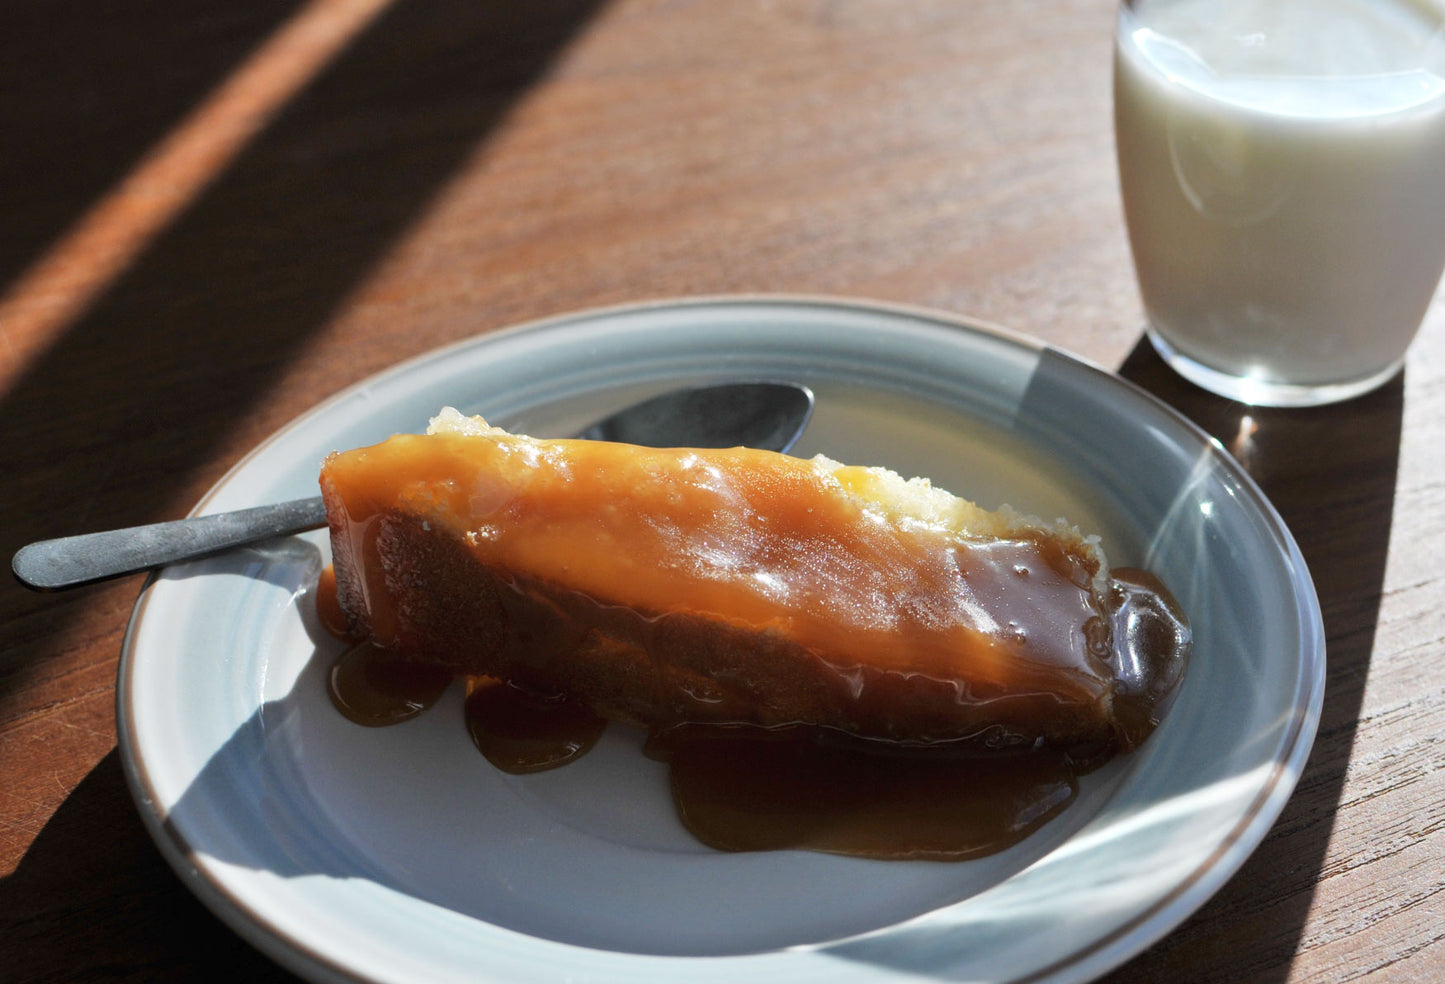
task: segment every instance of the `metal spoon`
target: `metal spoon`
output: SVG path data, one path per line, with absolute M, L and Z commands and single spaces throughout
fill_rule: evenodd
M 23 584 L 37 590 L 59 590 L 192 559 L 242 545 L 327 525 L 324 505 L 318 497 L 162 523 L 40 541 L 21 548 L 12 559 L 12 571 Z M 807 425 L 813 406 L 813 394 L 806 387 L 794 384 L 749 381 L 679 389 L 630 406 L 586 428 L 577 437 L 661 447 L 750 447 L 779 451 L 789 451 Z

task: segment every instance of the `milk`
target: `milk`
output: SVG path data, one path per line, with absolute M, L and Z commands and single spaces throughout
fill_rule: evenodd
M 1143 0 L 1121 7 L 1115 62 L 1116 136 L 1124 205 L 1139 282 L 1156 344 L 1185 374 L 1228 395 L 1268 403 L 1322 402 L 1381 383 L 1398 368 L 1431 300 L 1445 263 L 1445 51 L 1441 0 Z

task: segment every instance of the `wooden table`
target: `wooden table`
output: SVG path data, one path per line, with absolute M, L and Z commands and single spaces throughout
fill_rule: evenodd
M 1445 980 L 1445 578 L 1445 304 L 1436 303 L 1403 375 L 1367 398 L 1321 411 L 1262 412 L 1208 396 L 1175 378 L 1147 348 L 1121 215 L 1111 138 L 1111 0 L 740 0 L 736 2 L 325 0 L 264 4 L 115 0 L 111 4 L 11 4 L 0 17 L 0 229 L 0 545 L 6 555 L 30 539 L 181 516 L 248 448 L 326 395 L 415 353 L 530 318 L 630 300 L 736 292 L 832 294 L 930 306 L 993 321 L 1073 351 L 1141 383 L 1201 423 L 1246 463 L 1287 519 L 1317 579 L 1329 640 L 1329 681 L 1318 741 L 1294 798 L 1245 868 L 1178 930 L 1107 978 L 1113 982 Z M 112 718 L 117 655 L 139 579 L 52 595 L 0 588 L 0 972 L 5 981 L 281 980 L 288 976 L 214 919 L 179 883 L 146 836 L 123 782 Z

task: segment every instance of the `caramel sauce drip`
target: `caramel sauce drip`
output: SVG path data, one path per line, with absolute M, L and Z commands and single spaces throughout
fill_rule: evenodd
M 335 660 L 328 676 L 328 692 L 333 703 L 344 716 L 358 724 L 374 727 L 396 724 L 416 716 L 437 702 L 454 677 L 450 672 L 436 665 L 398 660 L 394 654 L 367 641 L 353 645 Z
M 475 745 L 496 768 L 511 774 L 528 774 L 565 765 L 589 751 L 602 735 L 606 721 L 585 705 L 560 696 L 541 696 L 503 681 L 483 677 L 470 680 L 465 708 L 465 723 Z
M 317 614 L 323 628 L 334 637 L 349 641 L 362 641 L 352 635 L 349 621 L 340 604 L 338 594 L 335 567 L 327 564 L 321 571 L 315 591 L 316 606 Z
M 724 851 L 802 849 L 878 859 L 960 861 L 993 853 L 1017 843 L 1063 810 L 1077 795 L 1076 766 L 1061 751 L 1041 749 L 1024 753 L 993 753 L 974 744 L 924 747 L 869 741 L 825 730 L 802 727 L 767 729 L 746 726 L 686 725 L 652 738 L 651 744 L 669 763 L 673 799 L 682 823 L 703 844 Z
M 1108 605 L 1111 627 L 1115 726 L 1127 748 L 1138 745 L 1160 724 L 1177 694 L 1187 664 L 1193 636 L 1188 620 L 1177 600 L 1159 578 L 1147 570 L 1121 567 L 1113 570 Z

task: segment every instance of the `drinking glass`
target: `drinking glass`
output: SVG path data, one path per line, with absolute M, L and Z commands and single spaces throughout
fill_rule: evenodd
M 1181 375 L 1221 395 L 1255 404 L 1295 407 L 1347 399 L 1380 385 L 1396 374 L 1435 294 L 1445 260 L 1445 0 L 1124 0 L 1118 14 L 1114 77 L 1115 127 L 1121 187 L 1132 252 L 1153 346 Z

